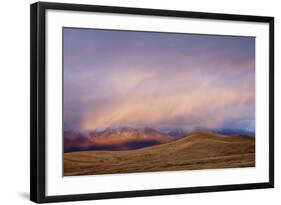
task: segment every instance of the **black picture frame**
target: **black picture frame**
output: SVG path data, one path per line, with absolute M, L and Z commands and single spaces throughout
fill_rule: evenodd
M 117 7 L 76 4 L 55 3 L 39 2 L 31 5 L 30 10 L 30 200 L 38 203 L 70 201 L 85 200 L 91 200 L 115 198 L 148 196 L 193 193 L 252 189 L 269 188 L 274 188 L 274 18 L 272 17 L 210 13 L 152 9 Z M 46 129 L 45 125 L 46 109 L 46 82 L 45 78 L 46 74 L 45 43 L 46 29 L 45 31 L 46 21 L 46 9 L 93 12 L 131 14 L 155 16 L 165 16 L 186 18 L 209 19 L 255 22 L 269 23 L 269 117 L 269 181 L 260 183 L 236 184 L 213 186 L 178 188 L 130 191 L 99 193 L 80 194 L 52 196 L 46 196 L 45 163 Z

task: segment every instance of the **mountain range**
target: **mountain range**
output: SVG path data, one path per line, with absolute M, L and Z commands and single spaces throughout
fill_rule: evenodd
M 170 142 L 176 140 L 177 138 L 150 128 L 145 128 L 137 129 L 126 127 L 120 127 L 122 128 L 110 129 L 106 129 L 102 131 L 94 131 L 87 134 L 82 134 L 77 132 L 71 131 L 64 131 L 64 152 L 82 151 L 93 150 L 128 150 L 137 149 L 154 145 L 157 145 Z
M 117 128 L 108 128 L 104 130 L 100 131 L 93 131 L 86 133 L 81 133 L 73 131 L 64 131 L 64 152 L 86 151 L 105 150 L 109 151 L 130 150 L 138 149 L 151 146 L 163 144 L 175 141 L 193 134 L 183 130 L 172 130 L 164 132 L 159 131 L 148 127 L 140 128 L 122 127 Z M 248 133 L 232 130 L 220 130 L 215 132 L 220 134 L 235 135 L 241 135 L 252 136 L 255 134 Z

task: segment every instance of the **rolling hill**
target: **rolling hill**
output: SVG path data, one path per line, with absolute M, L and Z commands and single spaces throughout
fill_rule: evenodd
M 255 137 L 239 136 L 231 136 L 208 132 L 197 132 L 183 138 L 163 144 L 152 146 L 134 150 L 120 151 L 85 151 L 65 153 L 64 156 L 64 176 L 85 175 L 103 174 L 126 173 L 141 172 L 164 171 L 187 170 L 207 169 L 218 168 L 251 167 L 255 166 Z

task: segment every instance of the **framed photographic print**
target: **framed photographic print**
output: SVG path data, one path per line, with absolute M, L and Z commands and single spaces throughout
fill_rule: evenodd
M 274 17 L 237 15 L 149 9 L 39 2 L 31 5 L 31 156 L 30 199 L 35 202 L 53 202 L 176 194 L 266 188 L 274 187 Z

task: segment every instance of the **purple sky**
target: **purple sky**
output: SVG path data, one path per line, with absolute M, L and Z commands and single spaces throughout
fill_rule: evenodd
M 89 131 L 123 126 L 140 127 L 150 127 L 161 130 L 167 130 L 178 129 L 190 131 L 194 130 L 235 129 L 255 132 L 255 37 L 241 37 L 202 35 L 178 34 L 147 32 L 117 31 L 107 30 L 64 28 L 64 130 Z

